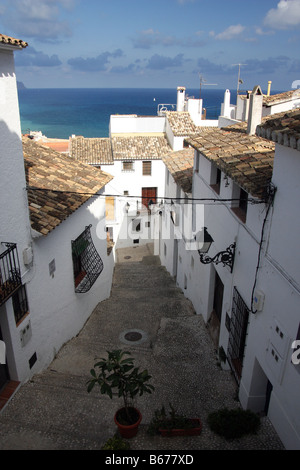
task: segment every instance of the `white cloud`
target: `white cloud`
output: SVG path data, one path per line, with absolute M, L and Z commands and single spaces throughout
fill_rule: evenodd
M 236 25 L 232 25 L 230 26 L 225 30 L 223 32 L 216 35 L 215 38 L 221 40 L 229 40 L 241 34 L 245 29 L 245 27 L 240 24 Z
M 278 4 L 276 9 L 274 8 L 269 11 L 266 16 L 264 22 L 265 26 L 271 27 L 275 29 L 288 29 L 288 28 L 300 26 L 300 0 L 280 0 Z

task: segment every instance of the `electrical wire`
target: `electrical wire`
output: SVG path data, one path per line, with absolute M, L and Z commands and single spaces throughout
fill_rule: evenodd
M 112 197 L 124 199 L 132 198 L 133 199 L 149 199 L 139 195 L 132 195 L 110 194 L 98 194 L 83 192 L 70 191 L 49 189 L 47 188 L 40 188 L 28 186 L 27 185 L 26 190 L 34 191 L 47 192 L 51 192 L 59 194 L 67 194 L 83 196 L 89 196 L 90 198 L 107 197 Z M 165 201 L 171 201 L 171 205 L 175 201 L 184 201 L 184 204 L 189 204 L 195 202 L 195 201 L 219 203 L 240 201 L 240 198 L 224 198 L 226 199 L 218 198 L 195 198 L 165 197 L 156 196 L 156 200 Z M 267 202 L 263 199 L 259 200 L 261 199 L 248 198 L 247 202 L 251 204 L 262 204 Z

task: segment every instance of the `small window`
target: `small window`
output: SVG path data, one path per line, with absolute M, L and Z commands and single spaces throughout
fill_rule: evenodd
M 128 190 L 124 190 L 123 195 L 125 196 L 129 196 L 129 191 Z
M 233 199 L 236 199 L 236 201 L 233 201 L 232 211 L 238 216 L 240 220 L 244 223 L 246 222 L 247 209 L 248 203 L 248 193 L 241 188 L 235 186 L 233 193 Z
M 126 172 L 126 171 L 130 172 L 128 171 L 134 171 L 134 166 L 133 161 L 123 161 L 122 166 L 122 171 Z
M 150 161 L 143 161 L 143 175 L 146 176 L 151 176 L 152 172 L 152 162 Z
M 12 296 L 12 300 L 15 319 L 16 324 L 18 325 L 21 321 L 29 312 L 27 296 L 26 289 L 25 285 L 22 285 L 18 291 Z
M 221 170 L 213 165 L 212 164 L 211 181 L 211 188 L 218 194 L 220 194 L 221 174 Z
M 141 230 L 141 219 L 132 219 L 132 231 L 135 232 L 140 232 Z

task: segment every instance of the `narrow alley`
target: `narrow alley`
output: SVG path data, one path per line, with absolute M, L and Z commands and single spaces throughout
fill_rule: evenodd
M 144 417 L 137 436 L 129 441 L 132 450 L 180 450 L 284 449 L 268 419 L 263 417 L 258 435 L 244 437 L 236 441 L 227 441 L 211 432 L 206 422 L 208 413 L 223 407 L 238 407 L 236 384 L 230 372 L 221 369 L 209 335 L 201 316 L 195 315 L 192 305 L 177 287 L 174 280 L 160 264 L 158 257 L 152 255 L 151 246 L 118 250 L 111 295 L 109 299 L 99 304 L 78 336 L 70 341 L 61 349 L 48 369 L 20 387 L 0 416 L 0 450 L 100 450 L 102 445 L 117 432 L 113 417 L 120 403 L 116 396 L 111 400 L 106 396 L 102 396 L 96 387 L 89 395 L 86 389 L 89 372 L 97 358 L 102 357 L 109 350 L 122 348 L 132 352 L 136 364 L 148 369 L 153 378 L 152 383 L 155 387 L 154 393 L 137 398 L 137 405 Z M 155 410 L 171 403 L 177 411 L 190 417 L 200 417 L 203 423 L 201 436 L 168 438 L 148 436 L 147 427 Z

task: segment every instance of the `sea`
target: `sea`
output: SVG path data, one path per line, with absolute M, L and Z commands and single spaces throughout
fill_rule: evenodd
M 141 116 L 156 116 L 159 104 L 171 104 L 176 106 L 177 100 L 177 89 L 106 88 L 88 89 L 83 88 L 77 89 L 36 89 L 27 88 L 18 90 L 22 134 L 32 131 L 41 131 L 47 138 L 67 139 L 72 135 L 81 135 L 85 137 L 109 137 L 110 116 L 114 114 L 135 114 Z M 201 89 L 201 95 L 203 106 L 207 109 L 207 119 L 217 119 L 221 110 L 221 104 L 224 99 L 224 90 Z M 198 99 L 200 95 L 200 90 L 192 89 L 186 89 L 186 96 Z M 234 104 L 236 94 L 233 90 L 231 103 Z

